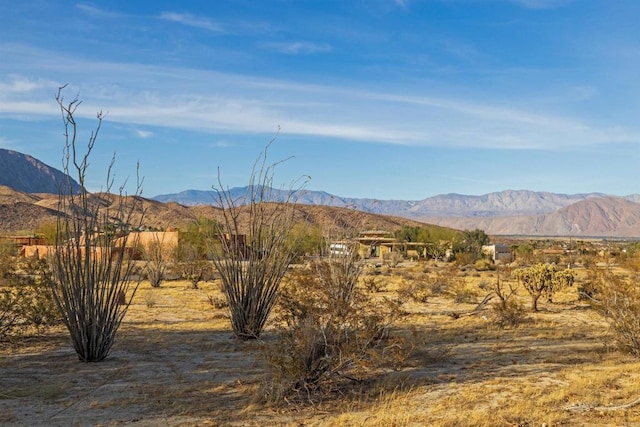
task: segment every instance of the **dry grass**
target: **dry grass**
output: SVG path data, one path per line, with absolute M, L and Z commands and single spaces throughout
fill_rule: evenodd
M 449 314 L 474 310 L 474 302 L 455 303 L 452 295 L 433 296 L 424 303 L 406 300 L 402 307 L 406 315 L 393 328 L 416 345 L 403 370 L 384 373 L 334 399 L 329 399 L 313 407 L 288 406 L 280 407 L 263 406 L 257 393 L 263 381 L 268 381 L 267 370 L 260 358 L 261 341 L 246 342 L 233 338 L 226 310 L 213 308 L 208 297 L 221 296 L 217 283 L 206 282 L 194 290 L 188 281 L 167 282 L 155 289 L 143 282 L 122 325 L 112 355 L 102 363 L 79 363 L 63 329 L 55 329 L 40 337 L 28 337 L 18 344 L 1 343 L 0 352 L 0 424 L 35 425 L 112 425 L 124 423 L 141 426 L 161 425 L 312 426 L 611 426 L 640 425 L 640 407 L 618 410 L 569 411 L 582 404 L 605 407 L 630 402 L 640 396 L 640 361 L 608 347 L 607 325 L 592 309 L 577 300 L 575 288 L 560 292 L 551 304 L 541 299 L 539 313 L 530 314 L 528 321 L 516 328 L 499 329 L 491 321 L 488 311 L 454 320 Z M 377 275 L 385 288 L 376 295 L 397 298 L 397 289 L 404 281 L 424 278 L 422 264 L 392 269 L 389 275 Z M 475 293 L 481 283 L 495 281 L 495 272 L 483 272 L 480 277 L 459 272 L 469 293 Z M 269 325 L 261 340 L 274 339 Z M 526 303 L 529 296 L 519 295 Z

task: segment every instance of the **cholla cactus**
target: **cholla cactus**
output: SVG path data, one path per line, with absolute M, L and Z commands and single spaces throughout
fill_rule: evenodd
M 570 286 L 574 283 L 575 277 L 574 273 L 570 270 L 566 270 L 557 272 L 554 266 L 547 264 L 538 264 L 531 267 L 518 269 L 514 271 L 514 275 L 523 285 L 531 297 L 531 311 L 538 311 L 537 303 L 540 297 L 545 293 L 551 301 L 552 293 L 563 287 Z

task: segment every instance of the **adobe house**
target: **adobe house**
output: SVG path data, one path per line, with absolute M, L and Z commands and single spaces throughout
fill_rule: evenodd
M 139 248 L 147 248 L 155 242 L 161 245 L 167 251 L 171 251 L 177 247 L 179 239 L 179 235 L 178 231 L 166 231 L 162 232 L 150 231 L 143 231 L 139 232 L 131 232 L 129 234 L 125 250 L 128 255 L 134 259 L 140 259 Z M 46 258 L 49 254 L 53 254 L 56 246 L 46 245 L 42 242 L 36 241 L 32 239 L 32 241 L 21 241 L 22 247 L 19 253 L 21 257 L 26 257 L 39 259 Z M 99 247 L 95 247 L 95 253 L 100 257 L 103 252 L 110 253 L 113 257 L 115 252 L 108 252 Z M 114 243 L 114 247 L 120 247 L 122 238 L 117 238 Z
M 382 259 L 384 255 L 393 251 L 394 246 L 398 244 L 397 240 L 391 236 L 390 232 L 379 230 L 369 230 L 360 232 L 360 236 L 355 239 L 359 245 L 358 254 L 364 259 L 378 258 Z

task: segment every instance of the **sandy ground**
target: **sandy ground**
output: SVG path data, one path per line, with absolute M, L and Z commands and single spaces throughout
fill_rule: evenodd
M 447 312 L 471 310 L 475 305 L 459 305 L 446 298 L 433 298 L 426 304 L 406 303 L 407 316 L 395 327 L 399 333 L 411 334 L 417 344 L 404 369 L 377 380 L 389 394 L 377 399 L 357 399 L 353 404 L 333 403 L 313 408 L 272 408 L 257 403 L 260 383 L 270 378 L 260 359 L 261 342 L 240 342 L 233 337 L 223 310 L 215 310 L 206 299 L 217 292 L 214 284 L 204 284 L 200 290 L 189 289 L 187 282 L 166 282 L 157 290 L 143 283 L 118 334 L 118 340 L 108 360 L 98 363 L 80 363 L 77 358 L 62 327 L 0 348 L 0 425 L 51 426 L 118 425 L 151 426 L 231 425 L 242 426 L 281 425 L 548 425 L 640 425 L 638 409 L 607 413 L 568 413 L 562 406 L 587 402 L 597 405 L 622 403 L 632 398 L 640 379 L 638 361 L 606 347 L 607 325 L 571 294 L 553 304 L 541 303 L 542 310 L 517 329 L 502 330 L 491 325 L 485 314 L 453 320 Z M 264 339 L 272 339 L 268 330 Z

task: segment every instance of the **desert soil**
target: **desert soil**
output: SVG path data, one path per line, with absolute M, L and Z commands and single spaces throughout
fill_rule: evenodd
M 215 310 L 206 297 L 219 294 L 216 283 L 205 283 L 196 291 L 185 282 L 171 281 L 154 290 L 143 282 L 119 331 L 116 345 L 108 359 L 99 363 L 79 363 L 63 327 L 11 343 L 0 343 L 0 425 L 51 426 L 95 425 L 172 426 L 352 425 L 365 426 L 408 425 L 465 426 L 640 425 L 640 407 L 612 410 L 601 409 L 627 403 L 640 396 L 640 362 L 611 348 L 607 324 L 570 290 L 559 296 L 554 303 L 542 302 L 540 312 L 529 315 L 529 320 L 517 328 L 500 329 L 491 322 L 489 309 L 477 315 L 453 319 L 448 313 L 471 311 L 475 304 L 456 304 L 448 297 L 433 297 L 425 303 L 404 302 L 405 317 L 393 328 L 414 342 L 414 348 L 403 369 L 372 378 L 368 391 L 312 406 L 272 406 L 261 403 L 260 386 L 270 377 L 261 357 L 262 343 L 234 339 L 224 310 Z M 391 275 L 385 296 L 395 296 L 392 283 L 400 279 Z M 470 283 L 495 279 L 489 272 L 487 276 L 467 278 Z M 267 329 L 263 340 L 273 339 L 273 332 Z

